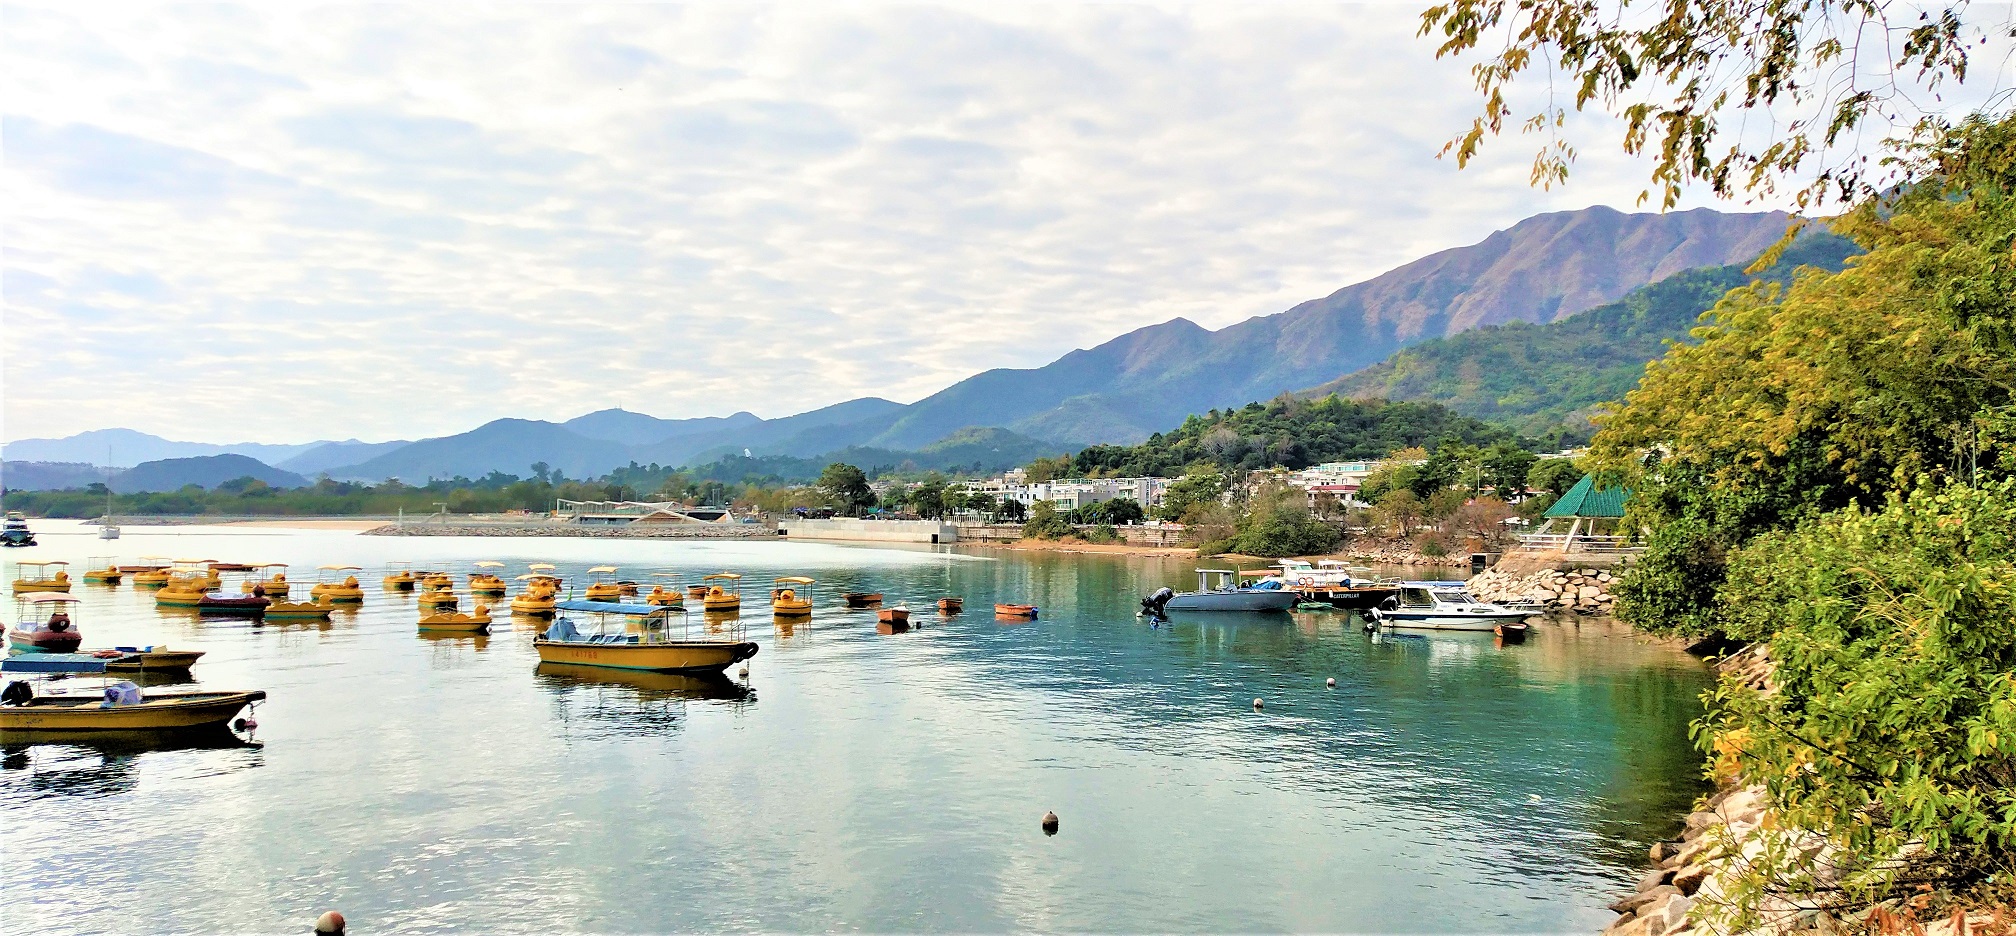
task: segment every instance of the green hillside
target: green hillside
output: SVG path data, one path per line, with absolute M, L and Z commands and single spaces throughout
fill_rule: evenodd
M 1700 316 L 1725 293 L 1752 280 L 1741 264 L 1690 270 L 1640 288 L 1619 301 L 1544 325 L 1521 323 L 1481 327 L 1446 338 L 1428 340 L 1403 349 L 1381 363 L 1298 394 L 1309 399 L 1336 394 L 1351 398 L 1432 402 L 1552 444 L 1580 444 L 1594 431 L 1589 419 L 1601 404 L 1619 399 L 1640 380 L 1646 364 L 1664 354 L 1667 342 L 1685 340 Z M 1777 264 L 1756 277 L 1785 283 L 1799 265 L 1836 270 L 1859 249 L 1849 240 L 1819 232 L 1797 241 Z
M 1334 397 L 1310 401 L 1286 396 L 1271 401 L 1189 417 L 1180 427 L 1135 446 L 1093 445 L 1074 455 L 1071 468 L 1078 474 L 1179 477 L 1190 464 L 1210 463 L 1227 470 L 1280 466 L 1296 469 L 1327 461 L 1381 458 L 1394 450 L 1411 446 L 1432 446 L 1448 437 L 1479 446 L 1512 441 L 1512 433 L 1431 403 L 1352 400 Z

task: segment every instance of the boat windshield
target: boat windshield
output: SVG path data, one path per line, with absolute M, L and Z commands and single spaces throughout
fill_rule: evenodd
M 1429 589 L 1419 588 L 1402 588 L 1400 595 L 1401 604 L 1411 607 L 1432 607 L 1435 603 L 1435 596 Z

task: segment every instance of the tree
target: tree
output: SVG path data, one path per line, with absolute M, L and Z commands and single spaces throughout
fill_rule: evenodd
M 869 486 L 865 473 L 859 468 L 845 463 L 835 462 L 827 466 L 822 472 L 815 486 L 827 495 L 835 506 L 851 516 L 856 516 L 864 509 L 874 505 L 877 497 Z
M 1037 458 L 1025 467 L 1025 478 L 1030 483 L 1042 483 L 1070 476 L 1074 471 L 1073 459 L 1068 455 L 1060 455 L 1053 458 Z
M 1551 494 L 1558 498 L 1580 481 L 1584 473 L 1570 458 L 1541 458 L 1528 470 L 1525 483 L 1528 487 Z
M 1276 480 L 1263 485 L 1251 498 L 1248 512 L 1239 522 L 1233 548 L 1243 554 L 1270 557 L 1301 556 L 1325 553 L 1335 548 L 1342 537 L 1335 528 L 1313 518 L 1308 511 L 1306 492 Z
M 928 480 L 919 484 L 908 492 L 909 502 L 918 515 L 925 518 L 934 519 L 942 518 L 947 511 L 946 499 L 947 489 L 944 481 Z
M 1007 521 L 1012 522 L 1021 522 L 1027 517 L 1027 509 L 1025 504 L 1011 498 L 1003 498 L 993 507 L 992 519 L 997 522 Z
M 1411 535 L 1423 522 L 1424 506 L 1420 498 L 1407 488 L 1400 488 L 1389 492 L 1378 501 L 1373 512 L 1374 519 L 1392 535 L 1403 537 Z
M 1071 524 L 1059 513 L 1050 501 L 1037 501 L 1021 533 L 1025 538 L 1036 539 L 1057 539 L 1071 534 L 1073 530 Z
M 1194 466 L 1182 478 L 1168 486 L 1164 493 L 1164 501 L 1158 513 L 1163 519 L 1181 519 L 1195 505 L 1217 502 L 1226 489 L 1226 478 L 1210 466 Z
M 1464 165 L 1515 116 L 1509 93 L 1522 74 L 1537 67 L 1572 91 L 1575 111 L 1595 105 L 1623 119 L 1625 152 L 1653 154 L 1650 185 L 1640 200 L 1659 189 L 1662 207 L 1673 208 L 1687 182 L 1705 183 L 1721 198 L 1771 193 L 1781 178 L 1812 172 L 1797 198 L 1802 207 L 1835 198 L 1846 203 L 1871 195 L 1897 180 L 1895 163 L 1870 162 L 1854 143 L 1871 113 L 1893 122 L 1910 116 L 1916 91 L 1931 91 L 1966 76 L 1969 46 L 1986 42 L 1986 30 L 1963 23 L 1964 4 L 1910 6 L 1878 0 L 1791 0 L 1769 3 L 1548 0 L 1448 0 L 1424 11 L 1421 34 L 1439 34 L 1438 57 L 1468 54 L 1502 38 L 1503 47 L 1471 68 L 1484 112 L 1442 150 Z M 1576 150 L 1563 136 L 1569 108 L 1549 90 L 1544 103 L 1518 122 L 1526 132 L 1545 132 L 1551 140 L 1534 159 L 1531 182 L 1545 187 L 1565 182 Z M 1943 129 L 1936 117 L 1919 117 L 1919 133 Z M 1723 120 L 1734 117 L 1737 130 L 1726 129 Z
M 552 483 L 558 483 L 551 476 L 551 466 L 543 461 L 538 461 L 529 466 L 534 476 L 541 484 Z

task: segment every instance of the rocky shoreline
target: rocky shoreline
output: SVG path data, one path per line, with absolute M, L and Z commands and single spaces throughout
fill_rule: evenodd
M 391 536 L 534 537 L 689 539 L 776 539 L 778 530 L 767 526 L 750 524 L 726 524 L 602 527 L 570 525 L 529 525 L 521 526 L 499 525 L 388 524 L 363 531 L 362 535 Z
M 1523 576 L 1493 568 L 1468 580 L 1469 591 L 1481 600 L 1497 603 L 1535 603 L 1544 605 L 1551 610 L 1590 615 L 1609 615 L 1615 599 L 1611 589 L 1616 577 L 1610 572 L 1593 567 L 1564 570 L 1546 569 Z
M 1351 544 L 1337 555 L 1345 560 L 1380 565 L 1424 566 L 1441 567 L 1467 567 L 1471 564 L 1468 555 L 1446 555 L 1439 557 L 1432 557 L 1422 554 L 1408 542 L 1391 543 Z

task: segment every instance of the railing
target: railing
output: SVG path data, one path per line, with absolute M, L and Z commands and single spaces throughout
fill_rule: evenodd
M 1570 536 L 1566 534 L 1527 534 L 1519 537 L 1520 548 L 1529 551 L 1541 551 L 1616 555 L 1641 553 L 1644 546 L 1632 544 L 1628 537 L 1612 535 L 1580 535 Z

